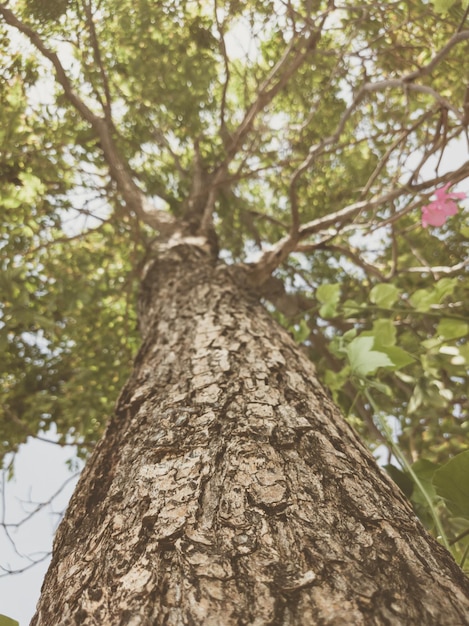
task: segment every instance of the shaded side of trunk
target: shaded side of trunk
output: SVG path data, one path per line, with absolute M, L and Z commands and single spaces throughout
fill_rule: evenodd
M 152 263 L 143 282 L 140 321 L 144 340 L 131 377 L 121 395 L 113 419 L 84 472 L 56 538 L 52 560 L 33 625 L 199 625 L 209 626 L 422 624 L 455 626 L 469 623 L 469 584 L 448 553 L 427 535 L 398 490 L 382 472 L 316 380 L 314 368 L 286 332 L 274 323 L 263 307 L 247 295 L 230 268 L 212 263 L 199 249 L 179 245 Z

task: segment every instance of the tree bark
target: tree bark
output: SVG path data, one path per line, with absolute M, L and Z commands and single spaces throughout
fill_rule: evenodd
M 55 539 L 53 556 L 32 625 L 169 625 L 239 626 L 248 625 L 398 625 L 453 626 L 469 624 L 469 583 L 446 550 L 428 535 L 399 491 L 381 470 L 319 384 L 312 365 L 290 337 L 244 287 L 241 269 L 218 264 L 198 248 L 181 245 L 165 251 L 149 264 L 142 286 L 139 315 L 143 341 L 132 375 L 120 397 L 113 418 L 84 471 Z

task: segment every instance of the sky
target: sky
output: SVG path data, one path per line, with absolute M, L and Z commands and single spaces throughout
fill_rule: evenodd
M 37 507 L 37 503 L 46 502 L 57 492 L 61 491 L 53 500 L 18 528 L 9 527 L 9 530 L 18 552 L 37 560 L 50 553 L 53 534 L 78 480 L 77 472 L 69 470 L 66 463 L 75 457 L 75 446 L 64 447 L 30 438 L 15 457 L 15 472 L 12 481 L 0 483 L 0 515 L 2 522 L 16 523 L 24 518 Z M 21 626 L 27 626 L 34 614 L 42 583 L 50 557 L 22 573 L 0 577 L 0 613 L 17 620 Z M 30 562 L 28 558 L 22 558 L 16 553 L 3 528 L 0 528 L 0 567 L 25 568 Z M 49 438 L 54 438 L 54 432 L 44 435 Z M 65 487 L 60 490 L 67 480 Z

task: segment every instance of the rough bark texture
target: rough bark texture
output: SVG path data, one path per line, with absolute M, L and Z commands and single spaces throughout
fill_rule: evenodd
M 427 535 L 398 490 L 382 472 L 316 380 L 313 367 L 285 331 L 276 325 L 260 304 L 246 294 L 233 268 L 217 265 L 198 249 L 179 245 L 152 263 L 143 284 L 140 321 L 144 339 L 132 376 L 121 395 L 113 419 L 84 472 L 55 540 L 53 557 L 33 625 L 201 625 L 208 626 L 277 625 L 396 625 L 455 626 L 469 624 L 469 584 L 448 553 Z

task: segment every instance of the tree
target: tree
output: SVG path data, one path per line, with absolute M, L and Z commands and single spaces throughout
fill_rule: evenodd
M 466 12 L 456 4 L 444 20 L 423 2 L 225 2 L 70 1 L 1 3 L 3 55 L 1 184 L 6 216 L 2 234 L 4 302 L 0 340 L 5 348 L 2 437 L 5 452 L 54 422 L 63 437 L 73 433 L 84 450 L 98 439 L 108 415 L 113 414 L 87 465 L 55 540 L 53 557 L 33 624 L 404 624 L 465 624 L 469 613 L 469 583 L 448 552 L 424 530 L 406 499 L 380 468 L 317 379 L 326 381 L 334 398 L 372 447 L 384 442 L 404 465 L 393 471 L 431 531 L 461 535 L 454 554 L 463 556 L 467 543 L 467 492 L 445 492 L 445 461 L 466 463 L 467 403 L 467 219 L 456 209 L 454 185 L 469 176 L 469 162 L 447 168 L 444 156 L 468 130 L 468 91 L 459 77 L 468 74 Z M 138 341 L 133 300 L 138 289 L 140 346 L 129 378 L 112 410 Z M 425 505 L 443 495 L 448 505 L 432 523 Z M 388 435 L 390 417 L 399 425 L 399 448 Z

